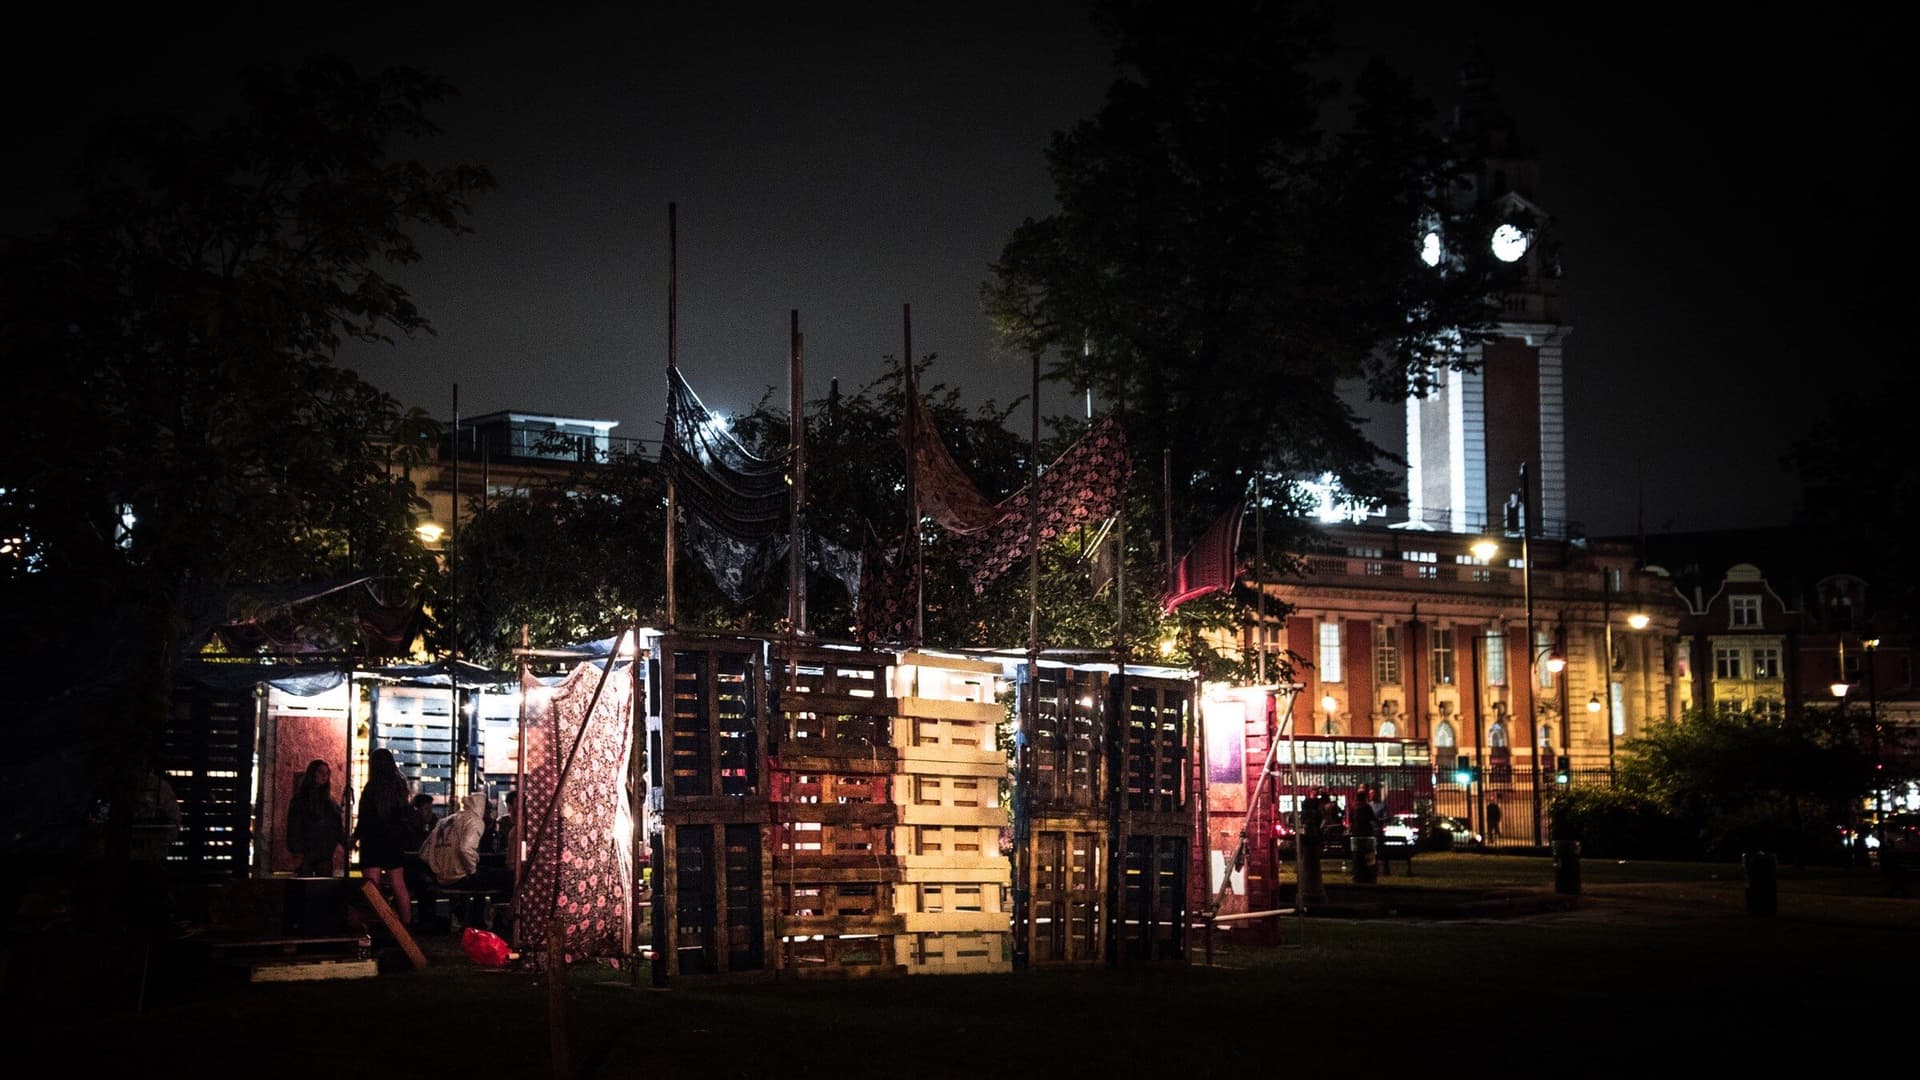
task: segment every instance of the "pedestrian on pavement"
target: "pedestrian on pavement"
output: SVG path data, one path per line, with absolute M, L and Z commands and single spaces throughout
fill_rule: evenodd
M 1499 843 L 1502 814 L 1502 810 L 1496 793 L 1486 810 L 1487 840 L 1489 845 Z

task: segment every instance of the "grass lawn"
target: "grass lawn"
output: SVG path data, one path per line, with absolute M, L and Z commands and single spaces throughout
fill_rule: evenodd
M 1911 1050 L 1868 1034 L 1911 984 L 1920 958 L 1920 900 L 1883 899 L 1872 871 L 1781 871 L 1779 917 L 1746 916 L 1737 866 L 1588 862 L 1578 910 L 1503 920 L 1311 919 L 1289 924 L 1292 947 L 1222 947 L 1215 966 L 1039 971 L 1015 975 L 629 988 L 625 972 L 578 964 L 570 982 L 576 1060 L 582 1075 L 995 1077 L 1266 1073 L 1293 1067 L 1416 1070 L 1441 1075 L 1516 1070 L 1583 1076 L 1788 1066 L 1815 1052 L 1852 1070 Z M 152 1074 L 234 1060 L 277 1078 L 370 1070 L 381 1074 L 543 1076 L 547 1066 L 546 988 L 535 974 L 478 971 L 441 938 L 428 971 L 354 982 L 236 986 L 81 1025 L 35 1024 L 85 1076 L 125 1065 Z M 1550 887 L 1550 863 L 1540 858 L 1442 854 L 1418 860 L 1415 880 L 1424 885 Z

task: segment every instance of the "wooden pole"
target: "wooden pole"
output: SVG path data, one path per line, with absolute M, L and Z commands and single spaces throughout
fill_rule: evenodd
M 567 966 L 563 952 L 564 934 L 561 920 L 550 919 L 546 928 L 546 952 L 545 965 L 549 990 L 548 999 L 552 1074 L 555 1080 L 571 1080 L 573 1073 L 571 1059 L 568 1008 L 568 985 Z
M 448 672 L 453 742 L 449 783 L 449 813 L 465 754 L 466 743 L 465 720 L 461 712 L 457 672 L 458 668 L 458 626 L 459 604 L 458 551 L 461 488 L 460 479 L 461 441 L 458 386 L 456 382 L 452 386 L 453 433 L 452 446 L 453 454 L 451 528 L 448 550 L 449 584 Z
M 1263 686 L 1267 683 L 1267 635 L 1264 581 L 1264 530 L 1263 501 L 1261 477 L 1257 472 L 1254 481 L 1254 496 L 1256 535 L 1256 557 L 1254 573 L 1255 578 L 1257 615 L 1256 623 L 1257 645 L 1257 683 Z
M 790 311 L 790 482 L 789 489 L 790 540 L 789 622 L 794 639 L 806 633 L 805 514 L 806 510 L 805 491 L 806 458 L 803 337 L 799 328 L 798 309 Z
M 916 459 L 917 451 L 919 401 L 911 332 L 911 304 L 903 304 L 903 379 L 905 402 L 907 463 L 905 487 L 908 529 L 914 568 L 915 607 L 911 643 L 916 649 L 922 645 L 924 638 L 924 584 L 920 513 L 917 501 Z
M 677 371 L 677 204 L 669 203 L 668 325 L 668 368 L 670 373 L 667 439 L 675 437 L 672 426 L 676 420 L 670 374 Z M 665 578 L 666 629 L 673 630 L 677 624 L 677 612 L 675 566 L 677 497 L 676 487 L 670 475 L 667 484 L 667 507 L 663 561 Z
M 511 873 L 511 882 L 516 898 L 521 877 L 524 825 L 528 808 L 520 803 L 524 790 L 527 738 L 527 684 L 529 680 L 530 664 L 526 651 L 529 647 L 529 627 L 523 623 L 521 630 L 522 654 L 520 658 L 519 681 L 518 735 L 515 758 L 515 812 L 508 838 L 508 862 Z M 516 911 L 515 937 L 524 941 Z
M 1015 929 L 1013 967 L 1024 970 L 1031 961 L 1032 901 L 1032 832 L 1033 740 L 1037 734 L 1039 703 L 1039 637 L 1038 614 L 1040 484 L 1039 445 L 1039 358 L 1036 352 L 1031 358 L 1028 542 L 1029 546 L 1028 635 L 1026 660 L 1027 676 L 1023 705 L 1020 736 L 1015 743 L 1016 762 L 1017 824 L 1015 832 Z
M 361 889 L 362 895 L 375 915 L 394 938 L 415 970 L 423 970 L 427 965 L 427 960 L 407 929 L 381 895 L 378 889 L 371 880 L 363 879 Z

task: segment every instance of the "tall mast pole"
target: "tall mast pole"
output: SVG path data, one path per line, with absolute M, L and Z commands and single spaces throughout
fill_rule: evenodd
M 677 497 L 676 486 L 669 471 L 667 486 L 667 507 L 664 549 L 666 628 L 671 631 L 677 624 L 675 565 Z M 669 202 L 668 355 L 669 383 L 677 369 L 677 204 Z M 673 427 L 677 420 L 673 404 L 674 392 L 670 384 L 669 393 L 668 440 L 675 438 Z
M 1530 553 L 1530 535 L 1533 530 L 1531 492 L 1527 463 L 1519 465 L 1523 595 L 1527 628 L 1528 684 L 1528 712 L 1525 735 L 1529 745 L 1531 763 L 1533 828 L 1540 830 L 1542 806 L 1540 753 L 1537 664 L 1539 660 L 1531 585 L 1533 566 Z M 1542 838 L 1535 832 L 1536 843 Z
M 452 444 L 453 456 L 450 542 L 448 547 L 449 589 L 448 667 L 450 702 L 450 725 L 454 740 L 449 781 L 449 799 L 457 793 L 457 782 L 466 746 L 466 738 L 460 706 L 457 674 L 458 656 L 458 616 L 459 612 L 458 549 L 461 489 L 460 482 L 461 439 L 458 387 L 455 382 L 452 386 L 453 433 Z
M 1254 571 L 1256 590 L 1257 617 L 1256 621 L 1257 647 L 1257 682 L 1264 687 L 1267 682 L 1267 654 L 1264 582 L 1264 544 L 1262 483 L 1260 474 L 1256 472 L 1254 480 L 1254 498 L 1256 533 L 1256 561 Z
M 920 515 L 917 499 L 916 464 L 920 402 L 917 387 L 911 332 L 911 304 L 906 302 L 903 306 L 903 376 L 907 466 L 905 489 L 909 541 L 911 546 L 915 600 L 911 644 L 917 648 L 924 642 L 924 571 Z
M 803 336 L 799 328 L 799 316 L 797 309 L 790 311 L 790 482 L 789 491 L 790 538 L 789 624 L 795 637 L 806 633 L 806 586 L 803 551 L 805 540 L 805 444 Z

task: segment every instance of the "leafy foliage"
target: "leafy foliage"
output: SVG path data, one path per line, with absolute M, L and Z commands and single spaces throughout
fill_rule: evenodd
M 1855 731 L 1829 710 L 1803 708 L 1778 717 L 1702 707 L 1688 712 L 1680 721 L 1658 724 L 1628 743 L 1619 770 L 1620 786 L 1693 825 L 1710 854 L 1736 854 L 1753 846 L 1801 857 L 1834 843 L 1836 825 L 1849 823 L 1855 806 L 1870 791 L 1871 761 Z
M 1479 338 L 1495 313 L 1488 302 L 1503 273 L 1482 244 L 1463 241 L 1487 233 L 1455 197 L 1474 163 L 1431 131 L 1432 110 L 1399 77 L 1377 64 L 1358 79 L 1351 126 L 1333 133 L 1324 115 L 1339 89 L 1309 73 L 1329 47 L 1321 25 L 1281 4 L 1232 4 L 1196 19 L 1186 5 L 1140 1 L 1103 6 L 1124 71 L 1096 116 L 1055 137 L 1048 153 L 1059 210 L 1020 226 L 1006 244 L 983 295 L 1007 344 L 1048 358 L 1051 375 L 1122 405 L 1139 460 L 1158 463 L 1163 449 L 1172 450 L 1176 519 L 1185 534 L 1243 494 L 1256 469 L 1295 477 L 1334 471 L 1357 494 L 1378 497 L 1387 487 L 1382 451 L 1368 441 L 1336 388 L 1345 379 L 1364 378 L 1378 397 L 1399 398 L 1460 358 L 1459 344 Z M 1419 261 L 1419 238 L 1436 227 L 1449 247 L 1445 274 Z
M 0 569 L 11 646 L 58 686 L 76 658 L 106 656 L 104 677 L 143 701 L 115 705 L 135 730 L 123 743 L 135 756 L 166 709 L 186 611 L 230 586 L 322 578 L 347 571 L 376 573 L 405 588 L 431 573 L 433 563 L 411 532 L 414 495 L 397 468 L 431 445 L 432 424 L 333 362 L 338 345 L 431 330 L 425 315 L 388 272 L 420 258 L 412 236 L 419 227 L 463 232 L 471 198 L 492 186 L 486 170 L 466 165 L 438 169 L 388 156 L 393 143 L 435 133 L 425 111 L 450 92 L 438 79 L 402 68 L 364 77 L 339 60 L 314 60 L 294 70 L 260 68 L 246 79 L 246 114 L 202 133 L 166 117 L 117 122 L 96 134 L 75 178 L 85 207 L 46 236 L 8 240 L 0 254 L 0 360 L 17 377 L 15 414 L 0 461 L 0 534 L 10 538 Z

